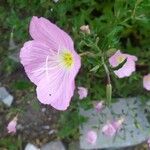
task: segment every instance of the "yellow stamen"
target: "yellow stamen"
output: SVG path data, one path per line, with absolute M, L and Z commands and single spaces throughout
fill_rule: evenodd
M 123 62 L 125 59 L 125 57 L 121 55 L 117 57 L 117 61 L 119 64 Z
M 63 52 L 61 55 L 61 60 L 63 64 L 64 64 L 66 68 L 71 68 L 71 67 L 73 63 L 73 58 L 72 53 L 67 51 L 68 52 Z

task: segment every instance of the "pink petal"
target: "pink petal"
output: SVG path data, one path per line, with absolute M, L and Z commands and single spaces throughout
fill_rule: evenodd
M 16 133 L 16 129 L 17 121 L 17 117 L 16 117 L 11 121 L 10 121 L 7 127 L 8 133 Z
M 48 20 L 42 17 L 39 18 L 34 16 L 31 21 L 30 24 L 29 32 L 33 39 L 47 44 L 52 50 L 58 51 L 60 45 L 61 46 L 67 48 L 68 50 L 72 50 L 74 49 L 73 42 L 69 35 L 62 30 L 54 24 L 52 23 Z
M 123 53 L 122 54 L 120 50 L 117 50 L 119 51 L 115 51 L 117 52 L 109 58 L 109 63 L 110 63 L 112 67 L 117 67 L 119 64 L 117 60 L 118 57 L 120 56 L 124 56 Z
M 144 76 L 143 79 L 143 86 L 146 90 L 150 91 L 150 72 L 149 74 Z
M 111 137 L 115 135 L 117 130 L 116 130 L 112 124 L 111 123 L 107 123 L 107 124 L 103 126 L 102 131 L 105 135 Z
M 131 75 L 135 70 L 136 68 L 135 61 L 137 61 L 137 57 L 132 55 L 126 54 L 121 53 L 119 49 L 114 55 L 109 58 L 109 63 L 110 63 L 112 67 L 117 67 L 121 62 L 118 61 L 118 58 L 121 57 L 125 59 L 127 59 L 127 60 L 123 66 L 121 66 L 123 67 L 119 69 L 114 71 L 115 74 L 120 78 L 127 77 Z
M 29 78 L 33 83 L 37 85 L 41 79 L 45 78 L 45 72 L 44 68 L 46 67 L 45 65 L 46 57 L 49 55 L 53 55 L 54 51 L 52 54 L 52 52 L 48 46 L 38 41 L 29 41 L 27 42 L 26 42 L 21 50 L 20 55 L 21 62 L 23 65 L 25 69 L 25 71 Z
M 122 66 L 123 67 L 113 72 L 120 78 L 122 78 L 130 76 L 134 71 L 135 73 L 136 67 L 135 62 L 132 60 L 128 58 L 127 59 L 126 63 Z
M 89 131 L 88 132 L 86 136 L 86 141 L 90 144 L 95 144 L 97 139 L 97 133 L 95 131 L 91 130 Z
M 79 100 L 80 99 L 82 99 L 87 97 L 88 93 L 88 92 L 87 88 L 82 87 L 78 87 Z
M 120 130 L 121 127 L 123 122 L 124 122 L 124 118 L 121 118 L 116 121 L 114 121 L 111 123 L 113 126 L 117 131 Z
M 71 99 L 73 95 L 75 86 L 74 85 L 74 80 L 70 76 L 60 72 L 55 76 L 57 77 L 50 78 L 50 80 L 44 79 L 40 82 L 37 88 L 37 96 L 40 102 L 44 104 L 49 104 L 55 108 L 55 109 L 62 110 L 66 110 L 69 105 Z

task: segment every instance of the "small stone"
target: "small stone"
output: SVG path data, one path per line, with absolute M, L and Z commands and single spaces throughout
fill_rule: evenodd
M 46 108 L 42 108 L 41 111 L 44 113 L 46 110 Z
M 12 97 L 14 96 L 10 95 L 6 89 L 7 88 L 1 87 L 0 88 L 0 101 L 2 101 L 6 106 L 10 107 L 12 103 L 14 98 Z
M 74 141 L 70 143 L 69 142 L 68 150 L 81 150 L 80 147 L 79 141 Z
M 16 128 L 18 129 L 16 130 L 23 130 L 23 126 L 20 124 L 18 124 Z
M 66 149 L 61 141 L 53 141 L 51 142 L 46 144 L 41 147 L 41 150 L 66 150 Z
M 50 128 L 50 126 L 48 125 L 42 126 L 43 129 L 49 130 Z
M 52 130 L 51 130 L 47 133 L 50 135 L 51 135 L 57 132 L 58 131 L 54 129 Z
M 38 148 L 34 145 L 30 143 L 28 143 L 25 148 L 25 150 L 41 150 Z

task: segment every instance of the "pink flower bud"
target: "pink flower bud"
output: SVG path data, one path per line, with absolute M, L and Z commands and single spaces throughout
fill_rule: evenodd
M 80 99 L 82 99 L 87 97 L 88 93 L 88 92 L 87 88 L 82 87 L 78 87 L 79 100 Z
M 80 28 L 81 31 L 85 33 L 90 34 L 90 32 L 89 25 L 82 25 Z
M 96 111 L 96 112 L 100 112 L 103 108 L 104 107 L 103 103 L 105 102 L 102 101 L 98 101 L 100 102 L 94 102 L 94 104 L 93 104 Z
M 115 135 L 116 134 L 116 130 L 112 124 L 111 123 L 107 123 L 107 124 L 103 126 L 102 131 L 105 135 L 111 137 Z

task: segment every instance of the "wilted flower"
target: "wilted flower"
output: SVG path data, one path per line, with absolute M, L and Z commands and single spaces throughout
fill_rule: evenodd
M 150 91 L 150 72 L 149 74 L 144 76 L 143 79 L 143 86 L 145 89 Z
M 121 127 L 123 122 L 125 121 L 123 120 L 125 119 L 121 118 L 120 119 L 116 121 L 112 121 L 111 123 L 109 122 L 105 125 L 103 126 L 102 131 L 106 136 L 108 136 L 112 137 L 113 136 L 119 131 Z
M 121 128 L 123 121 L 124 123 L 124 118 L 120 118 L 119 120 L 112 122 L 112 124 L 117 131 Z
M 72 40 L 69 35 L 48 20 L 42 17 L 38 18 L 39 17 L 33 17 L 30 23 L 30 27 L 29 31 L 31 36 L 33 40 L 26 42 L 21 50 L 20 55 L 21 61 L 29 78 L 37 87 L 36 92 L 37 90 L 37 96 L 40 102 L 44 104 L 49 104 L 55 108 L 59 110 L 66 110 L 74 93 L 75 85 L 75 78 L 80 68 L 81 64 L 80 57 L 74 49 L 74 44 Z
M 14 117 L 13 120 L 10 121 L 7 127 L 8 133 L 16 133 L 16 129 L 17 121 L 17 117 Z
M 137 57 L 132 55 L 121 53 L 119 49 L 114 55 L 109 58 L 109 63 L 110 63 L 112 67 L 116 67 L 120 64 L 124 62 L 126 59 L 126 61 L 123 66 L 119 69 L 114 71 L 115 74 L 120 78 L 127 77 L 131 75 L 135 70 L 136 69 L 135 64 L 136 60 L 137 62 Z
M 95 144 L 97 139 L 97 133 L 95 131 L 91 130 L 89 132 L 88 130 L 86 137 L 86 141 L 90 144 Z
M 82 87 L 78 87 L 79 100 L 80 99 L 82 99 L 87 97 L 88 93 L 88 92 L 87 88 Z
M 116 134 L 116 130 L 112 124 L 113 123 L 107 123 L 107 124 L 103 126 L 102 131 L 106 136 L 110 136 L 111 137 L 115 135 Z
M 81 31 L 85 33 L 90 34 L 90 30 L 89 25 L 82 25 L 80 28 Z
M 94 102 L 94 107 L 97 112 L 99 112 L 103 109 L 104 105 L 102 104 L 105 102 L 102 101 L 98 101 L 100 102 Z

